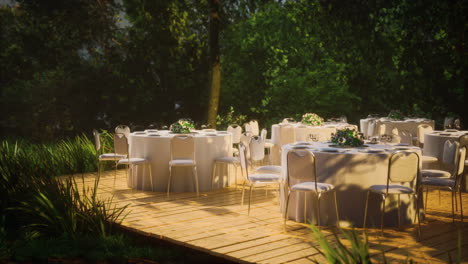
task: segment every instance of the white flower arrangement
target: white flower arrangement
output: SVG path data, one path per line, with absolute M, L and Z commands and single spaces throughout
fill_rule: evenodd
M 301 123 L 313 126 L 320 126 L 323 124 L 324 120 L 323 118 L 314 113 L 307 113 L 302 116 L 302 118 Z
M 193 129 L 194 129 L 194 125 L 192 121 L 182 119 L 177 122 L 172 124 L 170 128 L 171 132 L 174 133 L 190 133 L 192 128 Z

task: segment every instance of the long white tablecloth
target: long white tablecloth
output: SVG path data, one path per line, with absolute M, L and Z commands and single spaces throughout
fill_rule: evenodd
M 147 133 L 138 134 L 138 132 L 131 134 L 129 139 L 131 157 L 140 157 L 148 159 L 151 164 L 153 178 L 152 179 L 154 191 L 162 192 L 166 191 L 169 174 L 170 146 L 171 138 L 175 135 L 163 130 L 158 132 L 149 134 Z M 200 132 L 194 135 L 195 147 L 195 160 L 197 164 L 197 168 L 199 181 L 199 189 L 201 192 L 211 190 L 212 168 L 214 159 L 218 157 L 228 156 L 232 156 L 232 133 L 224 132 L 204 133 Z M 173 168 L 173 174 L 171 188 L 171 192 L 190 192 L 195 191 L 193 178 L 191 168 L 179 168 Z M 129 174 L 128 185 L 133 188 L 151 191 L 149 172 L 144 170 L 144 166 L 138 166 L 135 175 Z M 219 188 L 228 185 L 227 180 L 227 172 L 220 169 L 218 174 L 223 176 L 215 179 L 220 181 Z M 231 183 L 234 183 L 234 177 L 231 177 Z M 218 188 L 217 181 L 213 187 Z
M 360 130 L 366 137 L 373 136 L 379 136 L 383 134 L 391 135 L 394 128 L 397 128 L 400 132 L 405 130 L 411 133 L 413 137 L 417 137 L 417 129 L 419 125 L 424 124 L 428 124 L 434 128 L 434 120 L 416 119 L 409 119 L 404 121 L 400 121 L 381 119 L 367 118 L 360 120 Z M 368 125 L 371 120 L 375 120 L 376 124 L 372 135 L 368 129 Z
M 367 148 L 338 149 L 339 152 L 326 152 L 321 149 L 330 147 L 325 143 L 314 143 L 309 150 L 315 154 L 318 181 L 335 185 L 337 192 L 338 207 L 341 224 L 359 227 L 363 226 L 363 220 L 367 190 L 371 185 L 380 184 L 386 184 L 388 169 L 388 164 L 392 151 L 397 146 L 391 145 L 371 145 Z M 321 196 L 321 225 L 336 225 L 334 198 L 331 192 Z M 304 193 L 293 192 L 290 198 L 288 218 L 300 222 L 304 222 Z M 416 209 L 415 204 L 407 195 L 401 195 L 401 225 L 412 223 Z M 380 197 L 373 194 L 369 201 L 368 226 L 380 225 Z M 396 196 L 387 199 L 384 226 L 397 226 Z M 316 202 L 312 194 L 307 194 L 307 220 L 316 223 Z M 284 145 L 282 152 L 282 160 L 283 178 L 287 178 L 287 153 L 295 144 Z M 284 214 L 287 188 L 281 188 L 281 210 Z M 370 148 L 375 149 L 385 149 L 380 153 L 368 153 L 360 152 Z M 408 147 L 414 151 L 421 155 L 420 147 Z M 420 200 L 421 213 L 424 211 Z

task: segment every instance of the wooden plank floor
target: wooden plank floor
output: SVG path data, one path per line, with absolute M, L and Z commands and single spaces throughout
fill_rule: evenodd
M 126 184 L 125 173 L 123 170 L 118 172 L 115 184 L 113 170 L 102 174 L 97 192 L 101 198 L 113 198 L 113 203 L 117 206 L 128 205 L 127 214 L 121 225 L 132 230 L 202 251 L 241 263 L 301 263 L 326 262 L 316 249 L 318 244 L 312 237 L 310 230 L 307 226 L 291 221 L 284 228 L 282 216 L 279 211 L 278 195 L 276 190 L 269 188 L 266 197 L 264 189 L 254 191 L 250 216 L 247 213 L 247 205 L 240 206 L 241 188 L 231 187 L 210 192 L 202 193 L 198 199 L 195 193 L 171 193 L 169 200 L 165 193 L 140 191 L 129 189 Z M 373 262 L 384 262 L 383 252 L 388 263 L 403 262 L 409 259 L 421 263 L 435 263 L 456 260 L 458 241 L 461 237 L 461 248 L 468 248 L 468 223 L 462 223 L 457 219 L 456 223 L 452 224 L 450 192 L 442 192 L 441 202 L 439 206 L 437 191 L 429 194 L 429 208 L 426 221 L 422 225 L 422 239 L 418 242 L 415 227 L 395 228 L 386 228 L 384 237 L 380 236 L 380 230 L 368 229 L 370 248 Z M 80 186 L 82 182 L 90 189 L 94 184 L 95 174 L 86 174 L 83 181 L 76 174 Z M 334 228 L 321 228 L 328 238 L 333 239 Z M 468 210 L 468 193 L 463 193 L 463 199 L 465 215 Z M 461 257 L 463 262 L 468 262 L 468 250 L 462 250 Z M 362 228 L 356 231 L 363 232 Z

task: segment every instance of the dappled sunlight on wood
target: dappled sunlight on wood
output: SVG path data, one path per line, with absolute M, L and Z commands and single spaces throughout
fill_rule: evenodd
M 301 263 L 326 262 L 325 258 L 317 252 L 318 245 L 312 236 L 309 226 L 291 221 L 283 226 L 283 215 L 279 212 L 278 193 L 275 186 L 269 187 L 266 196 L 264 188 L 254 190 L 250 217 L 247 213 L 247 203 L 240 205 L 242 189 L 240 183 L 237 190 L 233 187 L 201 193 L 198 199 L 195 193 L 172 193 L 169 199 L 165 193 L 134 190 L 128 188 L 124 170 L 119 170 L 114 184 L 114 171 L 104 172 L 99 183 L 98 194 L 100 198 L 113 198 L 113 203 L 117 206 L 129 205 L 126 216 L 122 223 L 124 227 L 139 233 L 152 236 L 239 262 L 280 263 Z M 426 219 L 422 225 L 422 239 L 418 241 L 415 226 L 405 226 L 401 228 L 384 228 L 384 237 L 380 236 L 380 229 L 368 229 L 370 252 L 373 261 L 380 262 L 384 260 L 382 252 L 389 263 L 410 260 L 423 263 L 445 262 L 456 259 L 458 235 L 462 237 L 462 248 L 467 247 L 468 224 L 459 222 L 459 211 L 455 224 L 452 223 L 450 192 L 441 192 L 441 204 L 436 191 L 430 193 L 428 202 L 429 206 Z M 86 188 L 94 186 L 95 174 L 75 175 L 79 188 L 84 181 Z M 322 233 L 329 239 L 334 240 L 333 232 L 340 232 L 333 227 L 321 227 Z M 468 211 L 468 194 L 463 193 L 464 211 Z M 468 252 L 462 251 L 462 261 L 468 261 Z M 355 228 L 361 234 L 365 231 L 361 228 Z M 349 241 L 341 240 L 345 245 L 349 246 Z

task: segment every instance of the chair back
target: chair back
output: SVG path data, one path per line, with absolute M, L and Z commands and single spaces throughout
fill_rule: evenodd
M 386 124 L 380 124 L 378 127 L 378 135 L 381 136 L 386 134 Z
M 251 130 L 254 136 L 259 136 L 259 125 L 257 120 L 251 120 L 249 123 Z
M 368 123 L 367 127 L 367 131 L 366 135 L 368 138 L 371 137 L 375 136 L 375 132 L 376 128 L 375 130 L 377 124 L 377 120 L 373 119 L 371 120 L 369 120 Z
M 445 117 L 444 120 L 444 129 L 446 129 L 449 128 L 447 129 L 453 128 L 454 118 L 452 117 Z
M 459 146 L 460 148 L 463 147 L 467 147 L 468 149 L 468 135 L 462 135 L 461 137 L 460 135 L 458 142 L 459 142 Z
M 249 134 L 253 135 L 253 132 L 251 127 L 249 123 L 245 123 L 244 126 L 245 133 L 249 133 Z
M 250 159 L 250 144 L 252 137 L 250 133 L 243 133 L 240 138 L 240 143 L 243 143 L 245 148 L 246 148 L 246 158 L 249 159 Z
M 467 159 L 466 158 L 467 147 L 465 146 L 459 148 L 458 157 L 456 167 L 457 165 L 457 176 L 462 176 L 464 172 L 465 163 L 463 162 Z
M 263 140 L 264 141 L 266 142 L 267 137 L 267 133 L 268 133 L 266 129 L 264 128 L 263 128 L 260 133 L 260 136 Z
M 307 150 L 290 150 L 287 154 L 287 184 L 288 188 L 296 184 L 304 182 L 315 182 L 315 190 L 317 191 L 316 167 L 316 163 L 314 154 Z
M 171 160 L 176 159 L 190 159 L 195 160 L 195 147 L 194 140 L 193 136 L 189 135 L 182 134 L 180 135 L 175 135 L 171 140 Z
M 115 133 L 120 133 L 124 134 L 127 138 L 128 139 L 130 135 L 131 132 L 129 127 L 125 125 L 117 125 L 115 129 Z
M 125 134 L 121 133 L 115 133 L 114 136 L 114 153 L 118 154 L 127 155 L 129 154 L 129 147 L 128 140 Z
M 459 118 L 458 118 L 454 120 L 453 124 L 453 128 L 459 130 L 461 130 L 461 122 Z
M 250 151 L 250 158 L 252 162 L 256 161 L 260 161 L 264 159 L 265 155 L 265 142 L 261 137 L 257 136 L 253 136 L 250 141 L 249 147 Z
M 246 180 L 248 181 L 248 165 L 246 153 L 247 153 L 246 145 L 241 141 L 239 144 L 239 156 L 241 168 L 241 173 Z
M 95 149 L 98 154 L 101 148 L 100 133 L 95 129 L 93 129 L 93 134 L 95 145 Z
M 387 193 L 388 191 L 388 185 L 391 183 L 409 183 L 412 188 L 416 190 L 417 177 L 419 174 L 419 156 L 416 152 L 404 151 L 395 151 L 391 156 L 389 162 L 388 176 L 387 185 Z
M 400 143 L 404 143 L 409 145 L 413 145 L 412 140 L 412 136 L 411 132 L 410 132 L 406 130 L 402 130 L 399 135 L 400 139 Z
M 280 125 L 279 141 L 281 146 L 287 144 L 294 143 L 296 140 L 295 130 L 294 126 L 293 126 L 289 124 L 282 124 L 284 125 Z
M 442 159 L 442 162 L 447 165 L 455 164 L 457 159 L 457 155 L 459 150 L 459 143 L 455 141 L 453 142 L 449 140 L 446 140 L 444 144 Z
M 394 127 L 393 127 L 391 131 L 392 141 L 390 142 L 395 143 L 401 143 L 401 137 L 400 137 L 398 128 Z
M 232 142 L 233 144 L 237 144 L 241 142 L 240 141 L 242 133 L 242 127 L 236 124 L 232 124 L 234 125 L 229 125 L 227 129 L 228 132 L 232 133 Z
M 418 124 L 417 133 L 418 143 L 421 147 L 424 143 L 424 134 L 429 132 L 433 131 L 433 127 L 427 124 L 420 124 L 419 126 Z

